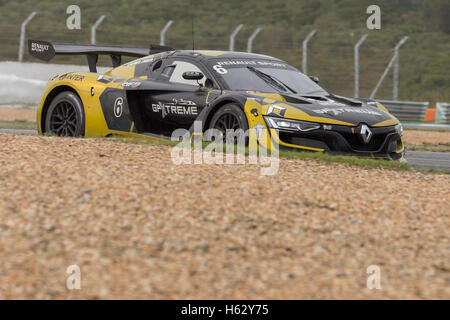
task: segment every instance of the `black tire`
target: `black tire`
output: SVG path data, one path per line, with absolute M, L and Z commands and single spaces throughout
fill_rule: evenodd
M 248 121 L 246 116 L 243 110 L 238 105 L 234 104 L 227 104 L 219 109 L 213 116 L 211 120 L 209 128 L 212 129 L 216 129 L 222 132 L 222 139 L 225 143 L 226 139 L 226 130 L 237 130 L 242 129 L 243 133 L 247 133 L 248 129 Z M 236 143 L 239 137 L 235 137 L 234 142 Z M 248 138 L 245 139 L 247 144 Z
M 74 93 L 69 91 L 65 91 L 56 96 L 51 103 L 47 111 L 45 121 L 45 133 L 51 133 L 60 136 L 77 137 L 84 136 L 85 128 L 85 122 L 84 109 L 81 99 Z

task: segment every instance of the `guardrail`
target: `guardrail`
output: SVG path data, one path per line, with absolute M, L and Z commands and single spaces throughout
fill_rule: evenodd
M 425 113 L 429 106 L 429 102 L 418 102 L 400 101 L 380 100 L 376 100 L 388 109 L 388 111 L 401 121 L 424 121 Z M 357 98 L 363 101 L 367 101 L 370 99 L 361 98 Z
M 436 123 L 445 124 L 450 124 L 450 103 L 443 103 L 439 102 L 437 103 L 436 104 Z

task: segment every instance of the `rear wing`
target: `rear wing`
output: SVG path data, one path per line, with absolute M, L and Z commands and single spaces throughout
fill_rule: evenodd
M 148 48 L 144 47 L 132 47 L 114 46 L 110 45 L 106 46 L 100 45 L 83 45 L 73 44 L 55 43 L 38 40 L 28 40 L 28 47 L 30 55 L 34 57 L 47 62 L 53 59 L 57 55 L 86 55 L 88 62 L 90 72 L 97 72 L 98 55 L 110 55 L 114 69 L 115 68 L 121 65 L 121 56 L 139 57 L 143 57 L 154 54 L 167 51 L 174 51 L 173 48 L 165 46 L 152 45 Z

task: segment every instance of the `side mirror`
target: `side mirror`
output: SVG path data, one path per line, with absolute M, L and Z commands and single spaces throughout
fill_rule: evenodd
M 310 76 L 309 78 L 314 82 L 318 84 L 319 84 L 319 78 L 315 76 Z
M 204 76 L 202 72 L 188 71 L 190 72 L 184 72 L 182 75 L 183 79 L 188 80 L 199 80 L 203 79 Z

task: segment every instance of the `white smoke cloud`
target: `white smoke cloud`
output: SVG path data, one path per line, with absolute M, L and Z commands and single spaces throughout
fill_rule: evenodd
M 17 107 L 30 106 L 35 107 L 38 105 L 43 92 L 48 81 L 54 77 L 69 72 L 88 72 L 88 66 L 70 65 L 61 65 L 37 63 L 0 62 L 0 107 Z M 99 72 L 106 72 L 109 68 L 99 68 Z
M 19 77 L 13 74 L 0 74 L 0 105 L 13 104 L 19 104 L 38 105 L 41 96 L 44 89 L 46 85 L 46 81 L 22 78 Z

